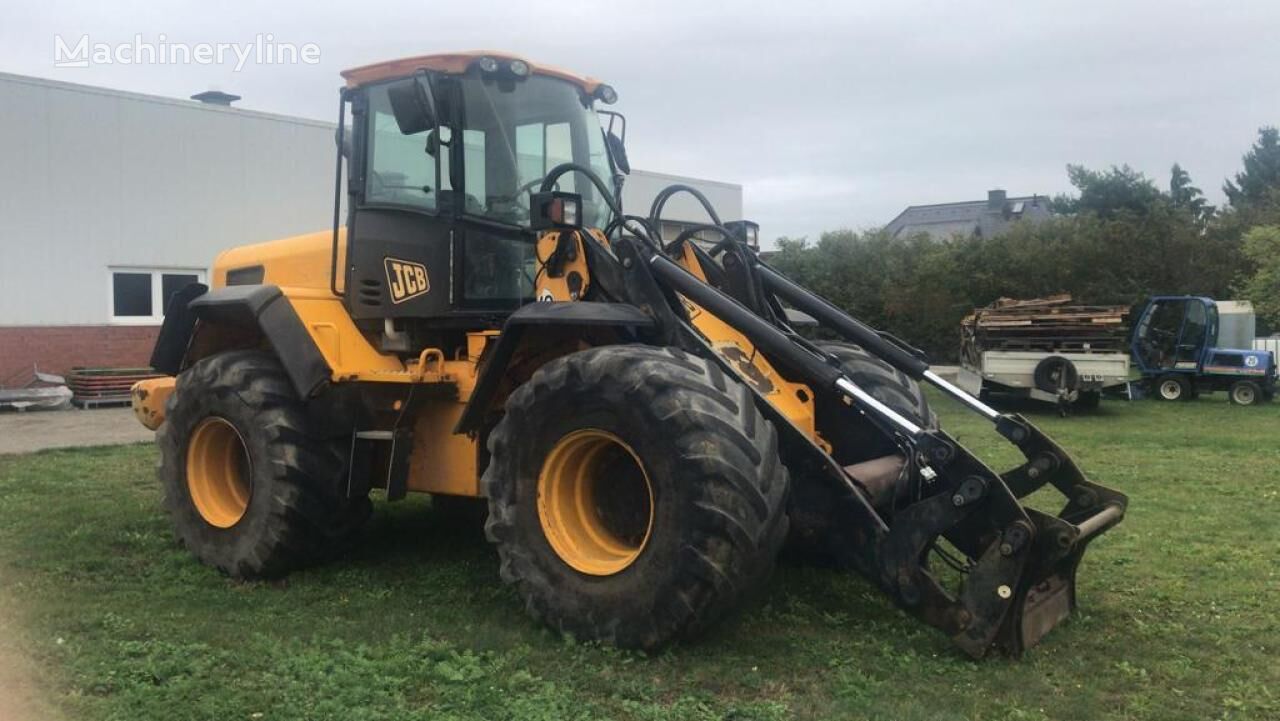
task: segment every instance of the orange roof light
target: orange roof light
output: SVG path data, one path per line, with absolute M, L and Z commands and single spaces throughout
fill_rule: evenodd
M 577 84 L 587 95 L 594 95 L 603 82 L 592 77 L 584 76 L 554 67 L 535 63 L 513 54 L 499 51 L 467 51 L 463 52 L 435 54 L 399 59 L 352 68 L 341 73 L 349 88 L 380 81 L 409 76 L 421 68 L 447 74 L 463 74 L 476 61 L 483 57 L 489 57 L 510 63 L 514 61 L 522 63 L 535 73 L 559 78 Z

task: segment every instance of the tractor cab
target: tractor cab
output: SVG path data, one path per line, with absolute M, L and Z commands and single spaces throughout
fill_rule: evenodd
M 1197 397 L 1201 391 L 1227 390 L 1233 403 L 1248 405 L 1274 397 L 1276 384 L 1276 362 L 1270 351 L 1260 351 L 1218 348 L 1219 314 L 1214 299 L 1197 296 L 1157 296 L 1148 300 L 1135 326 L 1131 350 L 1135 361 L 1156 397 L 1166 400 L 1187 400 Z
M 602 131 L 594 105 L 616 101 L 614 89 L 598 81 L 504 54 L 475 52 L 420 57 L 346 70 L 342 124 L 350 113 L 346 267 L 334 275 L 344 280 L 346 306 L 357 323 L 377 332 L 389 321 L 387 337 L 417 336 L 422 329 L 498 327 L 505 316 L 533 299 L 540 266 L 530 201 L 550 169 L 569 162 L 589 169 L 600 178 L 616 178 L 622 141 Z M 610 209 L 600 190 L 574 172 L 560 176 L 554 189 L 575 196 L 576 225 L 600 229 L 609 223 Z

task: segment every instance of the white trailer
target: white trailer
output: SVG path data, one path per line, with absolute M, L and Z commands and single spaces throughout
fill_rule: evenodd
M 1014 395 L 1058 404 L 1064 412 L 1069 405 L 1096 406 L 1104 389 L 1129 383 L 1130 359 L 1125 306 L 1072 305 L 1070 295 L 1024 300 L 1003 298 L 986 307 L 976 309 L 961 322 L 961 365 L 957 384 L 973 394 L 988 398 L 994 394 Z
M 985 398 L 994 393 L 1011 394 L 1047 402 L 1077 404 L 1088 407 L 1096 405 L 1104 389 L 1124 385 L 1130 380 L 1130 355 L 1126 352 L 1056 352 L 988 350 L 980 352 L 977 365 L 967 359 L 961 364 L 956 383 L 970 393 Z M 1073 374 L 1076 382 L 1070 382 Z

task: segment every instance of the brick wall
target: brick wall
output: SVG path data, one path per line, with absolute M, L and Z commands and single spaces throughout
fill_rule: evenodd
M 146 367 L 160 326 L 122 326 L 98 325 L 88 326 L 0 327 L 0 385 L 20 386 L 30 379 L 30 371 L 34 364 L 42 371 L 62 374 L 76 366 L 109 367 Z

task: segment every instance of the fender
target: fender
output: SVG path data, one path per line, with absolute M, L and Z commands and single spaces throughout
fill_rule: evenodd
M 579 302 L 541 302 L 524 305 L 507 318 L 500 334 L 480 372 L 473 392 L 454 429 L 454 433 L 470 433 L 480 429 L 509 366 L 519 349 L 526 344 L 525 330 L 529 328 L 613 328 L 621 330 L 625 336 L 638 338 L 635 334 L 655 328 L 655 320 L 636 306 L 622 303 L 577 301 Z
M 276 285 L 239 285 L 210 290 L 200 284 L 190 284 L 171 298 L 151 359 L 151 364 L 157 371 L 174 376 L 191 363 L 192 342 L 204 326 L 219 326 L 247 330 L 262 336 L 275 352 L 300 397 L 306 399 L 317 395 L 329 381 L 332 371 L 297 313 Z

